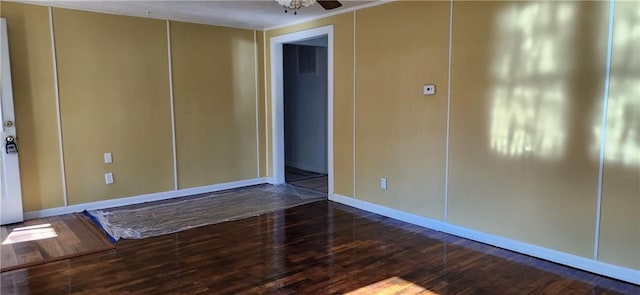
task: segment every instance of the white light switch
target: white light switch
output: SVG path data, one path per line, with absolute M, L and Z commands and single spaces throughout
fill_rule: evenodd
M 109 151 L 108 153 L 104 153 L 104 163 L 112 163 L 112 155 Z
M 105 183 L 108 184 L 112 184 L 114 182 L 113 177 L 113 175 L 110 171 L 109 173 L 105 173 Z
M 380 179 L 380 187 L 382 190 L 386 190 L 387 188 L 387 179 L 383 177 L 383 178 Z
M 423 87 L 423 94 L 426 95 L 434 95 L 435 93 L 435 85 L 431 84 L 425 84 Z

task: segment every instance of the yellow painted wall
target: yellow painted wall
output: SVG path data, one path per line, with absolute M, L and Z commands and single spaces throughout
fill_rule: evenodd
M 58 9 L 53 9 L 53 27 L 58 70 L 63 150 L 68 201 L 70 205 L 174 190 L 174 166 L 167 33 L 167 21 Z M 257 178 L 259 172 L 257 130 L 265 127 L 263 116 L 256 127 L 256 103 L 264 104 L 264 100 L 256 101 L 256 53 L 263 54 L 255 47 L 254 31 L 172 22 L 175 94 L 178 176 L 181 188 L 210 185 L 225 182 Z M 65 206 L 57 118 L 53 56 L 48 7 L 2 2 L 0 12 L 8 21 L 21 166 L 25 212 Z M 104 183 L 105 172 L 113 172 L 115 182 L 111 186 Z M 104 152 L 112 152 L 113 164 L 103 164 Z
M 446 120 L 450 119 L 448 209 L 446 222 L 519 241 L 594 259 L 601 126 L 606 69 L 609 2 L 455 1 L 453 14 L 451 115 L 446 117 L 449 35 L 449 3 L 398 1 L 355 11 L 356 21 L 350 28 L 347 19 L 353 17 L 353 12 L 303 24 L 266 31 L 268 45 L 271 37 L 344 20 L 344 24 L 335 26 L 336 36 L 355 31 L 355 128 L 355 198 L 431 218 L 444 220 Z M 632 35 L 639 22 L 638 3 L 619 1 L 616 9 L 603 190 L 599 261 L 640 270 L 640 151 L 637 134 L 639 81 L 637 69 L 638 36 Z M 351 80 L 337 78 L 352 75 L 354 69 L 345 64 L 354 52 L 338 48 L 338 44 L 349 44 L 346 38 L 343 42 L 336 41 L 336 83 L 344 83 L 346 89 L 354 89 Z M 350 130 L 353 117 L 347 105 L 335 107 L 335 130 Z M 354 182 L 349 169 L 336 167 L 336 193 L 350 197 L 348 186 L 339 188 L 338 183 Z M 344 165 L 339 159 L 353 159 L 352 145 L 335 143 L 336 165 Z M 430 97 L 421 96 L 422 84 L 436 83 L 437 95 Z M 388 177 L 388 191 L 379 190 L 380 177 Z M 271 123 L 270 100 L 267 96 L 267 121 Z M 272 68 L 266 59 L 267 73 Z
M 259 169 L 260 177 L 266 177 L 267 173 L 266 158 L 267 160 L 266 143 L 266 117 L 265 109 L 266 111 L 265 98 L 265 48 L 264 38 L 265 36 L 264 31 L 256 31 L 257 64 L 258 78 L 258 114 L 257 119 L 259 123 L 258 127 L 259 143 Z
M 640 269 L 640 53 L 640 2 L 634 1 L 616 2 L 615 10 L 612 61 L 607 119 L 605 154 L 599 251 L 600 260 L 614 264 L 636 269 Z
M 24 210 L 29 211 L 45 208 L 62 206 L 64 202 L 61 172 L 61 166 L 55 94 L 54 90 L 53 67 L 48 11 L 47 7 L 32 6 L 4 2 L 0 3 L 0 14 L 7 20 L 14 100 L 14 108 L 19 148 L 19 157 Z
M 258 177 L 256 127 L 256 102 L 255 51 L 253 31 L 175 22 L 171 22 L 171 34 L 174 98 L 179 189 L 254 178 Z
M 353 121 L 352 117 L 353 111 L 353 13 L 347 13 L 320 19 L 298 25 L 272 30 L 266 32 L 267 52 L 266 66 L 267 70 L 267 119 L 266 134 L 268 147 L 272 146 L 271 139 L 272 134 L 271 125 L 271 91 L 270 38 L 284 34 L 329 25 L 334 25 L 334 96 L 333 100 L 334 110 L 334 126 L 333 131 L 334 153 L 334 187 L 335 193 L 347 196 L 353 196 Z M 272 172 L 272 150 L 267 148 L 268 165 L 267 170 L 270 176 Z
M 166 30 L 165 21 L 85 12 L 62 9 L 53 9 L 58 72 L 66 175 L 69 203 L 74 204 L 172 190 L 174 186 L 172 141 Z M 111 186 L 104 183 L 105 172 L 113 172 L 115 181 Z M 112 152 L 113 164 L 103 164 L 103 152 Z
M 444 209 L 444 180 L 446 138 L 449 19 L 449 2 L 398 2 L 357 11 L 356 43 L 356 198 L 388 207 L 437 219 L 443 219 Z M 436 84 L 437 93 L 432 96 L 424 96 L 422 90 L 423 84 Z M 380 177 L 387 177 L 388 190 L 380 190 Z
M 602 94 L 604 89 L 608 22 L 608 4 L 599 2 L 456 2 L 454 6 L 453 55 L 451 104 L 449 221 L 454 224 L 586 257 L 593 257 L 598 174 L 598 156 L 589 149 L 594 143 L 593 129 L 600 123 Z

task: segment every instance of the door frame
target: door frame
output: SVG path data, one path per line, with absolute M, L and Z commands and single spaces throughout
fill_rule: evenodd
M 327 143 L 328 195 L 331 196 L 334 192 L 334 169 L 333 161 L 334 157 L 333 142 L 333 108 L 334 86 L 334 29 L 333 25 L 319 27 L 277 36 L 270 38 L 271 83 L 272 133 L 271 131 L 272 153 L 272 178 L 271 183 L 276 185 L 285 183 L 284 128 L 284 98 L 283 63 L 283 44 L 288 43 L 292 43 L 325 36 L 327 37 L 327 119 Z

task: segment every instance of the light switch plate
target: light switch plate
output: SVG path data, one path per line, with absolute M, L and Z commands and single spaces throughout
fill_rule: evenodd
M 382 190 L 386 190 L 387 188 L 387 179 L 384 177 L 380 179 L 380 187 Z
M 435 85 L 431 84 L 425 84 L 423 87 L 423 94 L 426 95 L 434 95 L 435 93 Z
M 109 152 L 105 153 L 104 154 L 104 163 L 112 163 L 112 154 Z

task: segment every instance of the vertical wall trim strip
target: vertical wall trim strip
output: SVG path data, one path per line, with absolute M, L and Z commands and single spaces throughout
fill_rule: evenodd
M 611 64 L 613 40 L 613 32 L 614 20 L 615 4 L 614 0 L 610 0 L 608 35 L 607 55 L 606 64 L 606 73 L 603 97 L 603 106 L 601 128 L 601 133 L 600 144 L 601 144 L 599 160 L 598 184 L 596 210 L 596 219 L 594 239 L 594 259 L 598 261 L 601 212 L 603 186 L 603 174 L 605 155 L 606 133 L 607 116 L 609 95 L 610 79 Z
M 356 32 L 357 16 L 356 18 L 357 11 L 353 11 L 353 65 L 352 98 L 352 163 L 352 197 L 356 199 L 356 54 Z
M 263 66 L 264 90 L 264 100 L 265 132 L 265 166 L 266 176 L 268 176 L 270 170 L 269 165 L 270 146 L 268 141 L 271 137 L 267 135 L 267 129 L 270 125 L 268 121 L 268 105 L 267 101 L 268 101 L 267 97 L 268 93 L 267 74 L 267 68 L 266 64 L 267 58 L 267 50 L 266 52 L 267 46 L 266 31 L 263 31 L 263 60 L 264 68 Z M 272 177 L 276 177 L 273 174 Z
M 450 138 L 451 104 L 451 92 L 452 70 L 452 43 L 453 21 L 453 6 L 454 2 L 451 0 L 450 4 L 449 37 L 448 60 L 448 74 L 447 97 L 447 120 L 446 125 L 445 168 L 445 175 L 444 210 L 444 221 L 447 222 L 448 220 L 448 208 L 449 186 L 449 160 Z
M 334 140 L 334 117 L 335 77 L 335 49 L 334 34 L 335 30 L 334 25 L 331 25 L 330 31 L 327 35 L 328 42 L 327 63 L 328 61 L 327 70 L 328 70 L 327 77 L 327 129 L 327 142 L 328 178 L 328 195 L 333 195 L 335 192 L 334 147 L 335 147 Z
M 256 177 L 260 178 L 260 144 L 259 123 L 259 112 L 258 108 L 259 104 L 259 88 L 258 90 L 259 85 L 258 78 L 259 80 L 258 71 L 258 54 L 257 35 L 257 31 L 253 30 L 254 54 L 254 68 L 255 90 L 255 119 L 256 125 L 255 123 L 256 129 L 256 156 L 257 172 Z
M 68 206 L 68 197 L 66 179 L 66 173 L 64 157 L 63 142 L 62 132 L 61 113 L 60 103 L 58 75 L 57 56 L 55 42 L 54 30 L 53 17 L 53 12 L 52 7 L 48 7 L 49 19 L 51 41 L 53 62 L 54 91 L 56 103 L 57 120 L 57 124 L 59 143 L 60 160 L 61 168 L 61 175 L 64 205 L 65 207 Z
M 169 83 L 170 97 L 171 123 L 172 125 L 172 139 L 174 178 L 174 190 L 179 190 L 178 183 L 177 155 L 176 132 L 175 116 L 174 103 L 174 98 L 172 66 L 172 52 L 171 41 L 170 26 L 170 22 L 168 19 L 166 22 L 168 54 Z

